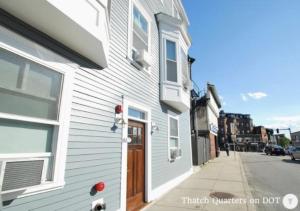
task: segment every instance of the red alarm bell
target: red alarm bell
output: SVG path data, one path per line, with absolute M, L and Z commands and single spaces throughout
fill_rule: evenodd
M 103 191 L 105 187 L 105 183 L 104 182 L 100 182 L 95 185 L 95 189 L 98 193 L 99 192 Z
M 117 105 L 115 108 L 115 113 L 118 114 L 122 113 L 123 112 L 123 108 L 122 105 Z

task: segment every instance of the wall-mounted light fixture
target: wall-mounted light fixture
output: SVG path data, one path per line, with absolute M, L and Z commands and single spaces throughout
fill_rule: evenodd
M 151 132 L 153 133 L 155 131 L 159 131 L 159 127 L 157 126 L 155 122 L 151 122 Z

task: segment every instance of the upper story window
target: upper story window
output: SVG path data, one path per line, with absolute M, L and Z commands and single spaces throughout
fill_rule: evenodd
M 156 17 L 159 25 L 160 47 L 161 51 L 160 56 L 160 69 L 161 73 L 160 76 L 161 100 L 179 111 L 184 111 L 190 108 L 190 84 L 191 84 L 189 75 L 188 66 L 187 54 L 190 44 L 190 39 L 185 28 L 183 27 L 183 23 L 180 19 L 172 17 L 163 13 L 156 14 Z
M 148 52 L 148 23 L 144 16 L 141 13 L 137 8 L 135 5 L 133 8 L 133 51 L 136 52 L 142 50 L 144 50 Z
M 170 41 L 171 40 L 166 40 L 166 65 L 167 79 L 168 81 L 177 82 L 177 62 L 177 51 L 176 42 Z
M 131 19 L 129 28 L 130 28 L 129 35 L 129 58 L 136 62 L 139 66 L 145 70 L 149 70 L 150 64 L 151 66 L 150 44 L 150 24 L 151 20 L 149 15 L 147 13 L 142 6 L 133 0 L 132 7 L 130 15 Z

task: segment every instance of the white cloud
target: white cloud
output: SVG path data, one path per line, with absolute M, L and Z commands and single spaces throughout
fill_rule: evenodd
M 253 93 L 249 92 L 247 95 L 251 98 L 257 100 L 261 99 L 268 96 L 266 93 L 262 92 L 251 92 Z
M 278 128 L 291 128 L 292 132 L 300 130 L 300 115 L 295 115 L 291 116 L 275 116 L 269 119 L 270 124 L 265 125 L 266 127 L 275 129 Z
M 269 96 L 266 93 L 262 92 L 250 92 L 246 94 L 242 93 L 241 92 L 241 97 L 244 102 L 248 101 L 250 99 L 259 100 L 263 98 Z
M 244 102 L 248 101 L 248 99 L 246 95 L 242 93 L 241 95 L 242 99 Z

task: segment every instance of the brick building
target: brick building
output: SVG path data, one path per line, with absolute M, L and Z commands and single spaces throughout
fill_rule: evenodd
M 293 144 L 293 145 L 298 146 L 300 146 L 300 131 L 295 132 L 291 133 L 291 140 Z
M 221 110 L 219 115 L 218 122 L 219 131 L 218 132 L 218 136 L 219 142 L 221 145 L 227 142 L 231 143 L 237 141 L 237 136 L 251 134 L 253 129 L 253 121 L 250 116 L 250 114 L 230 113 L 226 113 L 222 110 Z
M 264 143 L 268 143 L 268 134 L 267 129 L 263 126 L 257 126 L 253 127 L 253 134 L 255 134 L 259 135 L 259 137 L 260 141 Z

